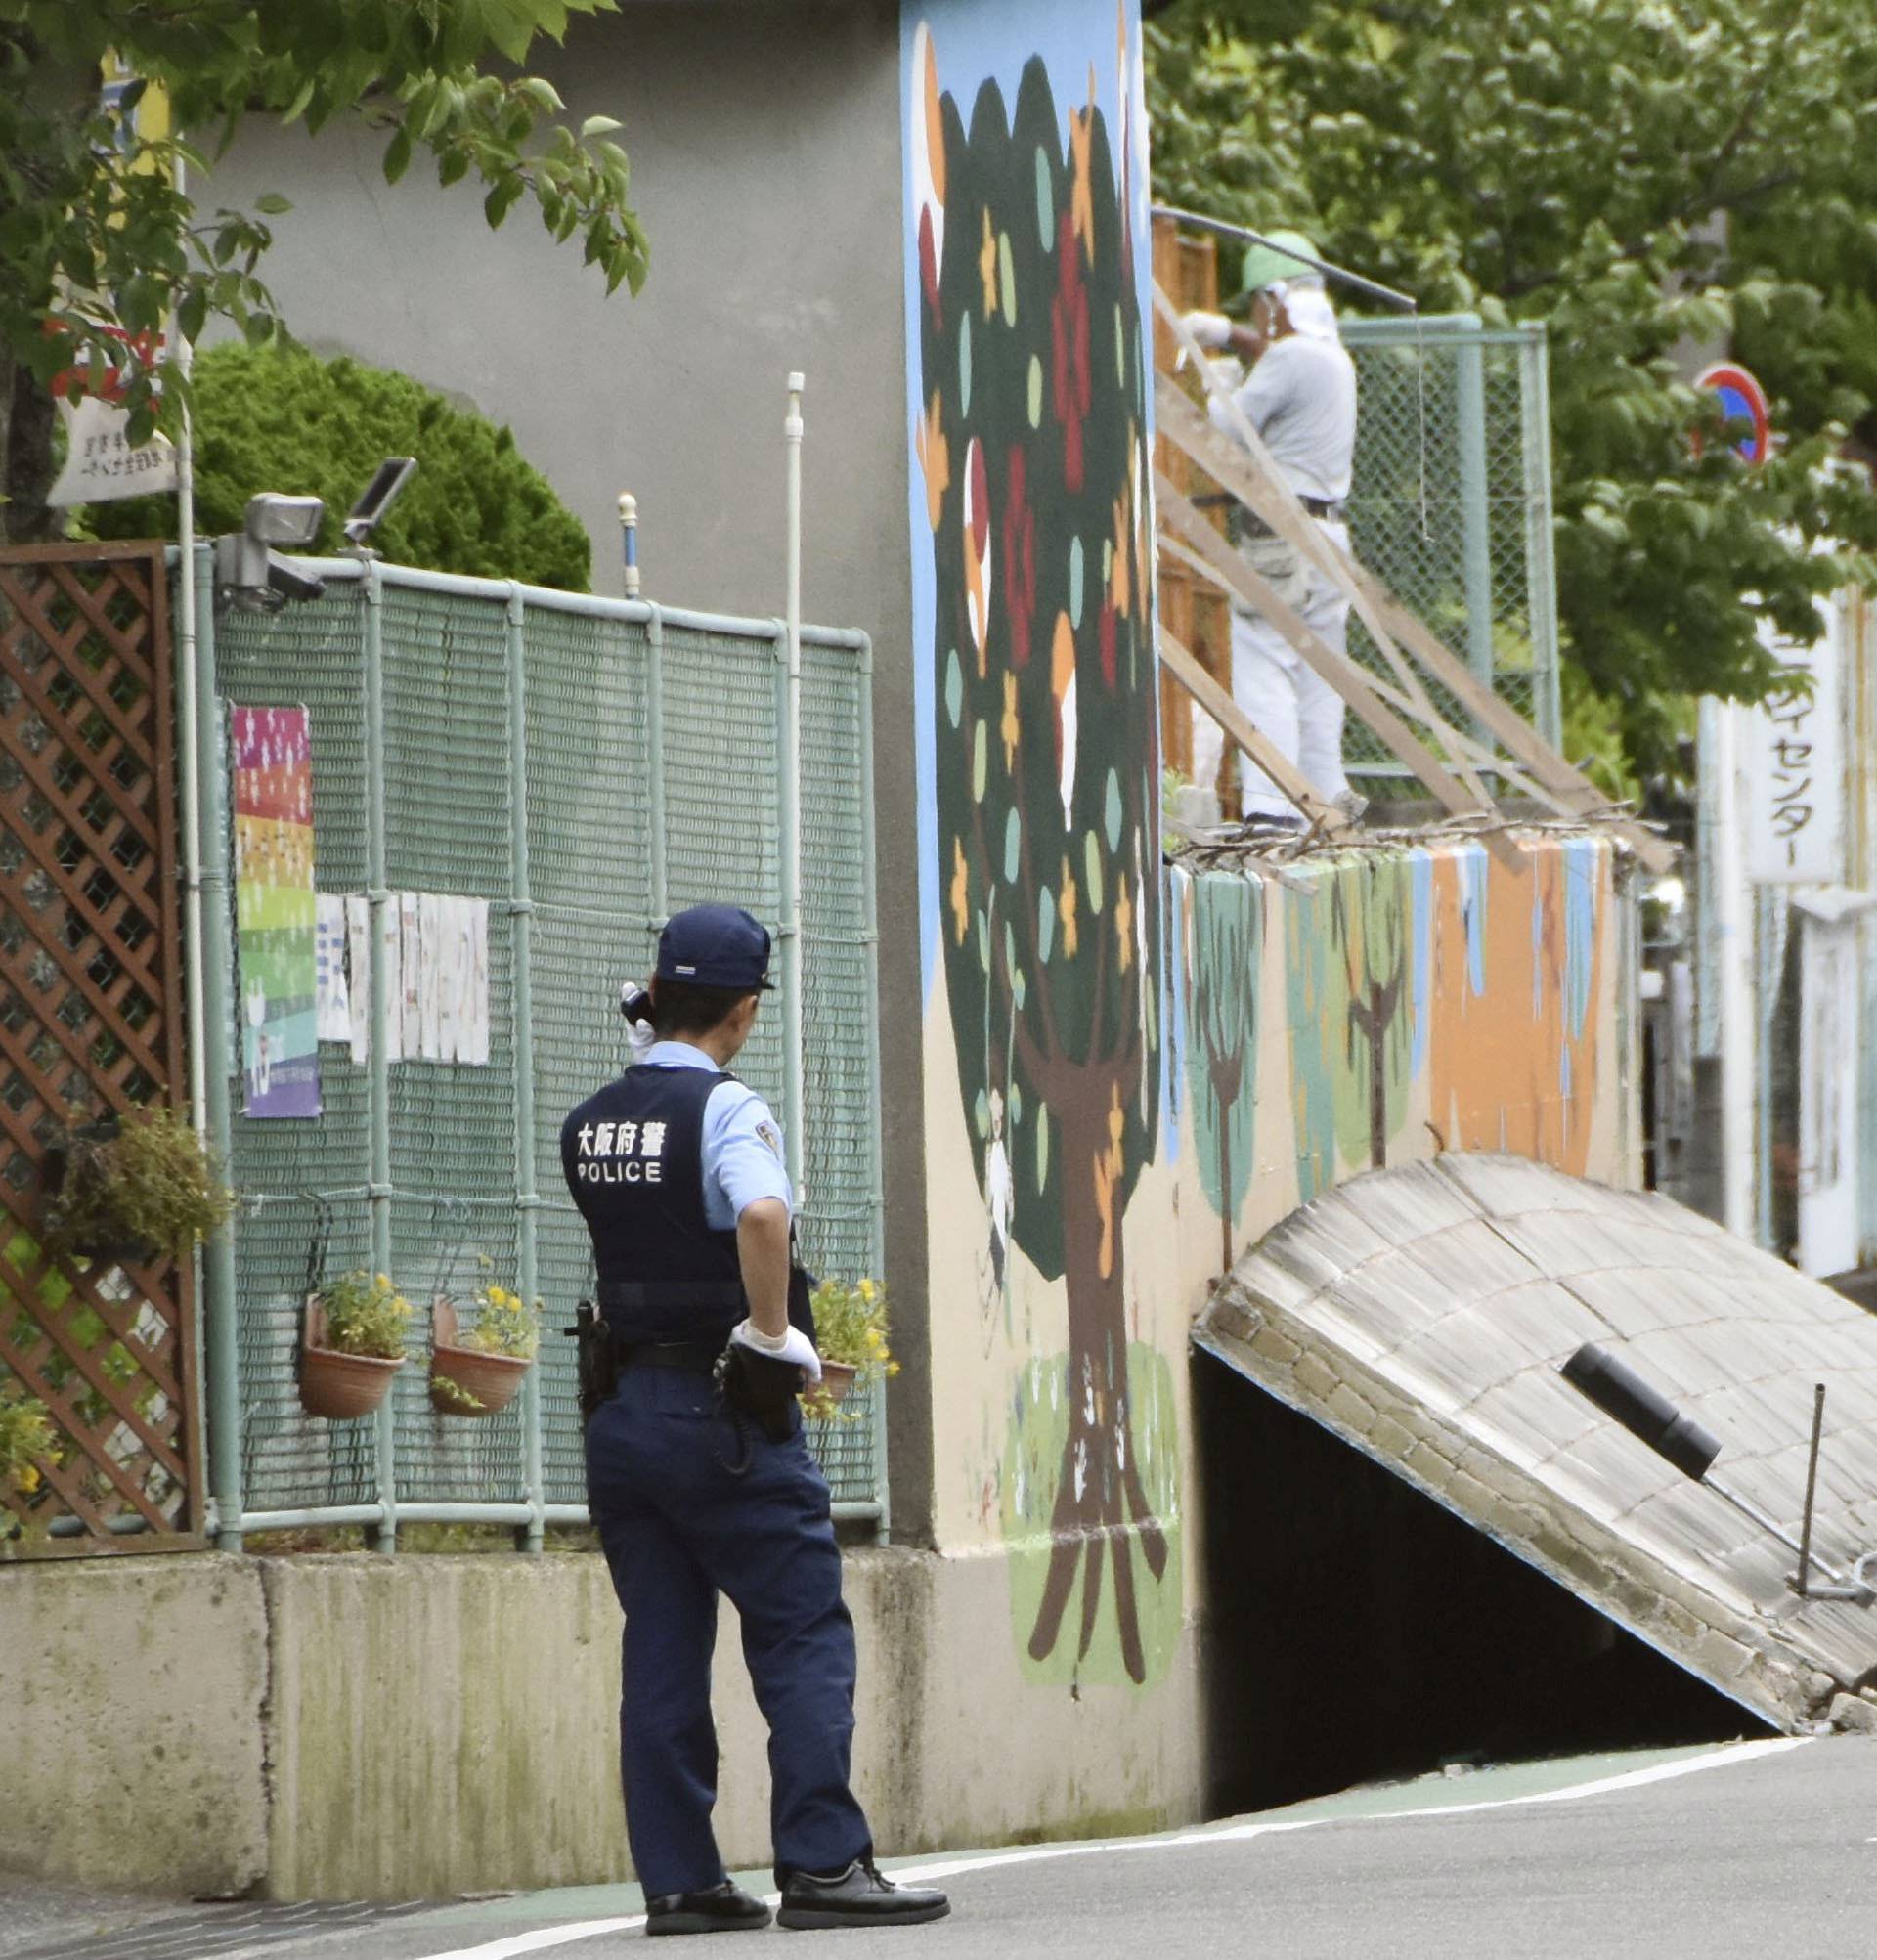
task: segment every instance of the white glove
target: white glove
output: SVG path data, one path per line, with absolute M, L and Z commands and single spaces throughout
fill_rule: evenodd
M 628 981 L 621 988 L 621 1011 L 626 1020 L 630 1057 L 633 1064 L 640 1064 L 658 1039 L 650 1020 L 636 1020 L 633 1015 L 646 1000 L 647 989 L 637 982 Z
M 730 1340 L 770 1358 L 793 1363 L 801 1367 L 811 1381 L 819 1381 L 822 1373 L 820 1359 L 809 1339 L 792 1325 L 781 1336 L 770 1336 L 760 1329 L 747 1318 L 732 1330 Z
M 1231 320 L 1221 314 L 1200 310 L 1186 312 L 1182 317 L 1182 322 L 1201 349 L 1212 351 L 1222 350 L 1229 345 L 1232 327 Z

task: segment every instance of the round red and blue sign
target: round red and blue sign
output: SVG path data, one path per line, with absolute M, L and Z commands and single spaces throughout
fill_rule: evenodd
M 1752 433 L 1736 441 L 1735 449 L 1748 463 L 1764 463 L 1770 448 L 1770 421 L 1768 398 L 1756 377 L 1744 368 L 1730 363 L 1716 363 L 1696 377 L 1694 386 L 1716 393 L 1729 422 L 1750 424 Z

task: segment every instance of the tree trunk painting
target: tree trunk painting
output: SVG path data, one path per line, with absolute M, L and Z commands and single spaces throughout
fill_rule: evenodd
M 997 80 L 982 80 L 968 108 L 940 88 L 933 34 L 920 25 L 912 46 L 911 104 L 920 410 L 914 440 L 932 533 L 934 690 L 941 945 L 961 1097 L 976 1129 L 980 1189 L 988 1191 L 993 1097 L 1001 1099 L 1011 1241 L 1045 1279 L 1062 1278 L 1067 1298 L 1066 1424 L 1048 1505 L 1048 1560 L 1026 1648 L 1032 1662 L 1057 1656 L 1080 1580 L 1075 1659 L 1088 1655 L 1110 1596 L 1122 1665 L 1135 1682 L 1152 1672 L 1141 1590 L 1169 1572 L 1168 1521 L 1157 1512 L 1136 1434 L 1139 1393 L 1126 1326 L 1124 1215 L 1130 1192 L 1156 1151 L 1160 1070 L 1160 886 L 1146 374 L 1133 137 L 1131 94 L 1060 106 L 1044 60 L 1024 65 L 1013 112 Z
M 1194 1110 L 1202 1186 L 1221 1220 L 1222 1272 L 1230 1271 L 1234 1258 L 1234 1225 L 1248 1188 L 1253 1154 L 1253 1098 L 1247 1091 L 1255 1064 L 1258 1030 L 1257 1003 L 1264 934 L 1264 889 L 1254 878 L 1215 872 L 1186 881 L 1192 916 L 1190 1069 L 1194 1078 Z
M 1423 971 L 1426 959 L 1416 956 L 1430 935 L 1429 905 L 1413 857 L 1368 858 L 1339 870 L 1332 898 L 1331 934 L 1342 962 L 1347 1018 L 1344 1044 L 1345 1081 L 1337 1102 L 1338 1136 L 1346 1157 L 1378 1169 L 1387 1165 L 1389 1140 L 1402 1120 L 1414 1075 L 1417 1028 L 1426 1005 L 1417 1000 L 1411 970 Z

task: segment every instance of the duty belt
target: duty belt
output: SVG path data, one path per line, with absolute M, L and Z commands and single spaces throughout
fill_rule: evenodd
M 626 1313 L 663 1305 L 684 1307 L 732 1309 L 741 1314 L 746 1300 L 740 1281 L 675 1281 L 671 1282 L 600 1282 L 596 1300 L 603 1311 Z
M 708 1376 L 712 1374 L 722 1350 L 720 1343 L 691 1341 L 669 1343 L 619 1343 L 615 1349 L 619 1368 L 651 1367 L 681 1371 Z

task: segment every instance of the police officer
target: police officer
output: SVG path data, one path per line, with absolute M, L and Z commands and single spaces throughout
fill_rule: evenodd
M 709 904 L 675 915 L 664 928 L 649 992 L 624 998 L 628 1017 L 649 1019 L 653 1039 L 622 1076 L 571 1111 L 561 1136 L 563 1174 L 591 1234 L 618 1387 L 590 1416 L 587 1436 L 589 1505 L 625 1614 L 621 1751 L 629 1837 L 653 1935 L 762 1928 L 769 1911 L 727 1879 L 711 1825 L 719 1755 L 708 1696 L 720 1591 L 735 1604 L 756 1697 L 770 1729 L 773 1848 L 784 1928 L 915 1923 L 945 1915 L 945 1895 L 895 1887 L 874 1867 L 868 1824 L 849 1785 L 855 1655 L 825 1483 L 806 1447 L 793 1390 L 821 1372 L 811 1338 L 789 1321 L 792 1199 L 777 1125 L 763 1099 L 725 1070 L 751 1034 L 766 980 L 770 936 L 746 910 Z M 725 1350 L 740 1363 L 783 1376 L 782 1411 L 764 1428 L 724 1407 L 713 1374 Z

